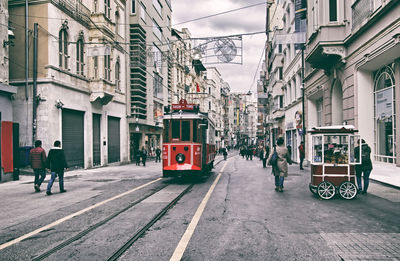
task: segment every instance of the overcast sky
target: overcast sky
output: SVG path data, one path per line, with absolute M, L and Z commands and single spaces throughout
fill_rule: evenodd
M 265 11 L 266 7 L 264 4 L 202 20 L 176 25 L 175 24 L 206 16 L 239 8 L 264 2 L 260 0 L 204 0 L 200 1 L 178 0 L 172 0 L 172 27 L 180 31 L 183 28 L 188 28 L 192 37 L 222 36 L 227 35 L 257 32 L 265 30 Z M 228 82 L 231 88 L 231 92 L 248 92 L 250 88 L 253 93 L 257 91 L 256 83 L 259 78 L 259 68 L 257 74 L 255 83 L 252 85 L 255 73 L 261 57 L 266 38 L 266 34 L 256 34 L 258 35 L 243 36 L 243 64 L 231 64 L 209 65 L 217 67 L 224 81 Z

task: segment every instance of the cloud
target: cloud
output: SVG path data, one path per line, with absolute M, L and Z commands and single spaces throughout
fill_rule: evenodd
M 173 27 L 179 30 L 182 28 L 188 28 L 193 37 L 206 37 L 221 36 L 235 34 L 242 34 L 258 32 L 265 30 L 265 5 L 261 5 L 237 11 L 183 24 L 175 25 L 175 24 L 191 20 L 202 17 L 209 16 L 219 13 L 263 2 L 255 0 L 220 0 L 216 1 L 210 0 L 198 1 L 174 0 L 172 3 L 172 21 Z M 251 36 L 243 36 L 243 65 L 238 65 L 228 64 L 214 65 L 221 73 L 223 80 L 228 82 L 233 92 L 247 92 L 251 87 L 255 74 L 259 75 L 259 69 L 256 71 L 266 39 L 265 33 Z M 252 91 L 256 91 L 256 84 L 253 84 Z

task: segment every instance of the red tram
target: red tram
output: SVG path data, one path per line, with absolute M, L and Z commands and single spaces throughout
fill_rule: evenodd
M 199 112 L 199 105 L 189 104 L 185 100 L 181 100 L 178 104 L 173 104 L 171 112 L 166 112 L 163 119 L 164 128 L 162 153 L 163 165 L 163 177 L 179 177 L 191 175 L 200 175 L 207 174 L 213 167 L 216 152 L 215 149 L 215 128 L 209 119 L 207 114 Z

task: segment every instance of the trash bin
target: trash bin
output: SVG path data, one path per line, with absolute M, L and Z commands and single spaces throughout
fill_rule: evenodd
M 19 163 L 20 163 L 19 167 L 24 167 L 29 165 L 29 156 L 30 150 L 34 147 L 30 146 L 19 147 L 20 151 L 20 158 Z

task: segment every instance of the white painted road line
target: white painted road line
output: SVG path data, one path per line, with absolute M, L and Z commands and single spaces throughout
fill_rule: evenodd
M 194 232 L 199 221 L 201 217 L 207 203 L 219 180 L 228 162 L 227 160 L 224 165 L 205 196 L 199 206 L 194 215 L 192 219 L 174 252 L 171 258 L 170 257 L 170 261 L 180 261 Z
M 72 218 L 80 215 L 88 211 L 98 207 L 116 199 L 120 198 L 133 192 L 150 185 L 162 179 L 163 178 L 159 178 L 157 179 L 142 185 L 133 189 L 120 194 L 108 199 L 91 206 L 69 215 L 65 217 L 55 221 L 47 225 L 37 229 L 29 233 L 19 237 L 15 239 L 1 245 L 0 246 L 0 250 L 4 249 L 10 246 L 20 242 L 25 239 L 33 236 L 43 231 L 60 224 Z

